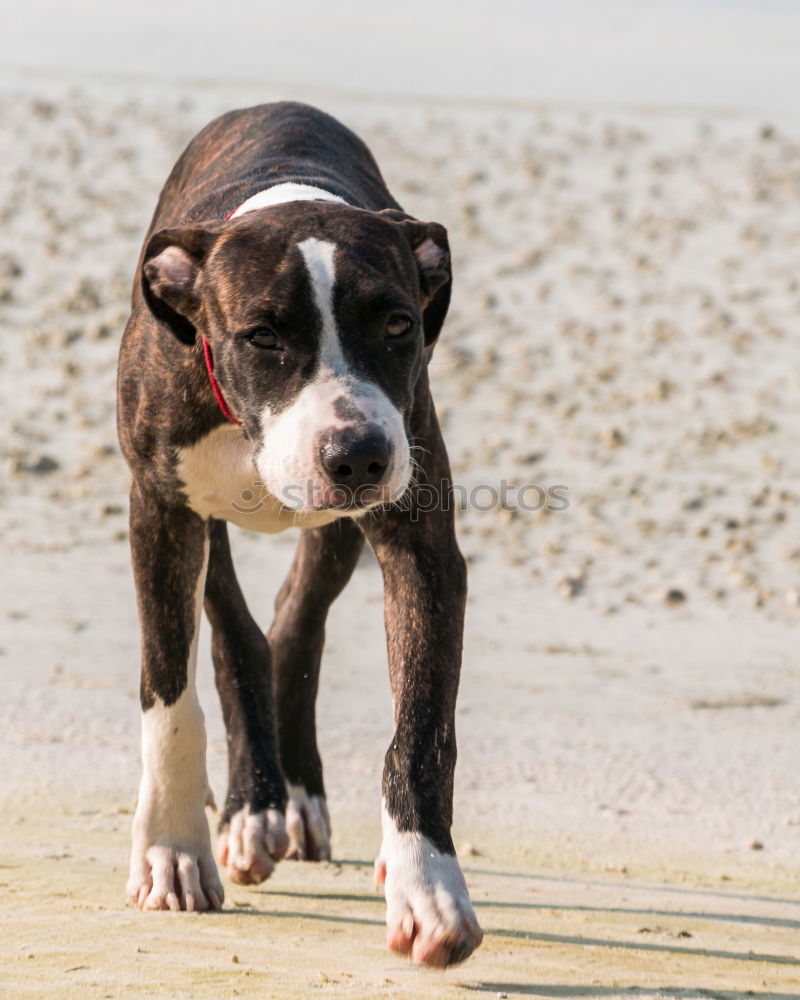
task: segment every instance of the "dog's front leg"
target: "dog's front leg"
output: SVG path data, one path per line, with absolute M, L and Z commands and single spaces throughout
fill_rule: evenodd
M 212 655 L 228 740 L 229 786 L 221 818 L 218 857 L 232 881 L 242 884 L 259 883 L 272 874 L 276 863 L 286 852 L 288 845 L 284 815 L 286 800 L 285 780 L 281 770 L 275 728 L 269 647 L 266 638 L 250 614 L 235 574 L 225 522 L 211 518 L 210 524 L 210 554 L 206 581 L 205 610 L 212 627 Z
M 206 742 L 204 719 L 195 688 L 197 643 L 208 554 L 208 524 L 184 506 L 169 506 L 134 483 L 131 492 L 131 545 L 142 639 L 141 707 L 143 772 L 134 822 L 131 864 L 127 892 L 133 902 L 144 909 L 203 910 L 220 908 L 224 895 L 212 854 L 205 805 L 210 796 L 206 770 Z
M 455 853 L 451 836 L 453 782 L 456 754 L 454 715 L 460 665 L 466 585 L 465 565 L 454 538 L 452 515 L 445 511 L 415 512 L 387 512 L 371 523 L 365 518 L 364 527 L 384 571 L 385 613 L 395 725 L 394 737 L 386 755 L 383 779 L 382 848 L 376 867 L 376 880 L 384 881 L 387 904 L 387 942 L 392 950 L 412 956 L 419 963 L 442 967 L 465 960 L 483 939 Z

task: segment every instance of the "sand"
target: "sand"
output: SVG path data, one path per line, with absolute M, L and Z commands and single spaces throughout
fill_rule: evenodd
M 371 145 L 397 198 L 412 212 L 448 225 L 456 270 L 455 302 L 431 371 L 456 478 L 482 507 L 501 483 L 566 488 L 567 510 L 465 510 L 458 531 L 470 564 L 471 588 L 460 704 L 455 834 L 487 940 L 465 967 L 442 974 L 419 971 L 383 951 L 382 904 L 368 869 L 377 847 L 380 764 L 391 733 L 378 567 L 367 554 L 331 617 L 320 698 L 320 738 L 333 821 L 335 863 L 321 866 L 284 865 L 257 891 L 227 885 L 226 913 L 212 917 L 138 914 L 123 905 L 128 829 L 138 776 L 137 631 L 127 546 L 127 475 L 114 441 L 114 368 L 136 254 L 162 181 L 181 146 L 213 113 L 277 96 L 265 88 L 170 89 L 37 81 L 0 88 L 4 172 L 0 187 L 0 389 L 4 399 L 0 504 L 5 553 L 0 610 L 0 763 L 0 992 L 13 997 L 424 996 L 800 996 L 798 607 L 800 465 L 794 403 L 800 371 L 798 245 L 800 234 L 800 130 L 782 116 L 544 106 L 514 109 L 308 95 L 355 127 Z M 234 546 L 246 595 L 264 625 L 295 540 L 236 531 Z M 208 725 L 210 776 L 218 799 L 224 794 L 225 742 L 203 632 L 199 672 Z
M 36 820 L 19 822 L 0 839 L 5 860 L 0 873 L 3 954 L 0 983 L 4 996 L 24 998 L 247 997 L 259 998 L 360 997 L 381 1000 L 407 998 L 538 997 L 796 998 L 800 968 L 796 945 L 800 916 L 796 899 L 782 898 L 780 883 L 769 879 L 750 881 L 708 873 L 699 883 L 688 876 L 665 885 L 655 872 L 588 873 L 565 854 L 552 870 L 535 858 L 525 868 L 477 857 L 463 859 L 468 885 L 486 936 L 480 952 L 464 966 L 443 972 L 419 969 L 385 952 L 382 940 L 383 904 L 371 885 L 371 860 L 345 839 L 335 862 L 316 866 L 285 862 L 273 883 L 246 891 L 230 886 L 223 915 L 144 913 L 120 906 L 119 884 L 127 841 L 127 817 L 108 808 L 58 814 L 56 839 Z

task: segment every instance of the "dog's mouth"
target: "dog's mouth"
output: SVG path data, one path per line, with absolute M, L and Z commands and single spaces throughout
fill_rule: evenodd
M 364 486 L 354 489 L 341 486 L 326 486 L 308 503 L 308 508 L 316 512 L 329 511 L 337 511 L 349 513 L 361 512 L 393 502 L 393 492 L 385 486 Z
M 318 482 L 307 484 L 305 491 L 289 490 L 275 494 L 284 509 L 291 511 L 298 515 L 320 513 L 338 513 L 351 516 L 394 505 L 408 492 L 408 483 L 393 486 L 390 482 L 366 485 L 355 488 Z

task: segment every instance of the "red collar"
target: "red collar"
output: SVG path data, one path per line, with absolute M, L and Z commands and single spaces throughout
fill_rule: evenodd
M 224 396 L 214 375 L 213 368 L 213 360 L 210 347 L 205 337 L 202 337 L 203 351 L 208 375 L 211 386 L 220 409 L 227 420 L 236 425 L 241 426 L 242 422 L 233 416 L 225 400 Z

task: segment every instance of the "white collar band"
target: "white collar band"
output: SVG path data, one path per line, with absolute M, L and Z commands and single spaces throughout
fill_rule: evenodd
M 232 219 L 252 211 L 283 203 L 301 200 L 322 200 L 348 204 L 343 198 L 316 186 L 291 182 L 278 184 L 256 193 L 225 218 Z

